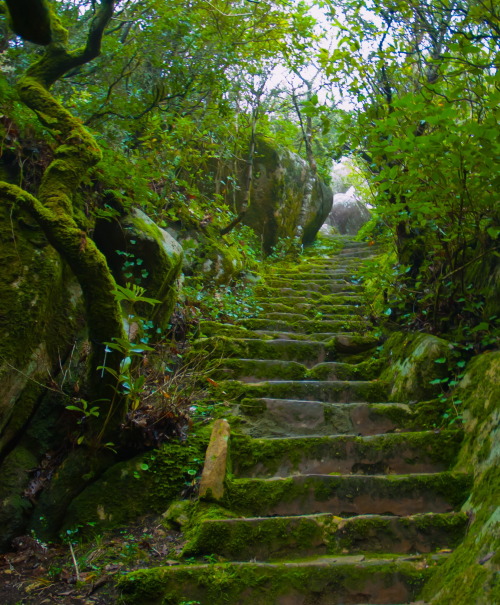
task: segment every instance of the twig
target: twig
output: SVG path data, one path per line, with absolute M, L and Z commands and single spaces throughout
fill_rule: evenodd
M 73 562 L 75 569 L 76 575 L 76 579 L 79 583 L 80 579 L 80 575 L 78 566 L 73 547 L 73 546 L 70 540 L 69 545 L 69 546 Z

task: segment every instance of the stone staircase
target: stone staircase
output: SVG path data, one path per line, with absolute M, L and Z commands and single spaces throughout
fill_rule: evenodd
M 469 476 L 448 471 L 461 444 L 461 431 L 428 430 L 409 405 L 387 401 L 387 386 L 377 379 L 381 368 L 372 351 L 380 344 L 373 335 L 363 307 L 362 288 L 352 277 L 356 270 L 375 253 L 372 247 L 343 238 L 344 248 L 334 258 L 314 258 L 304 261 L 288 274 L 273 273 L 259 289 L 261 312 L 258 318 L 241 319 L 233 328 L 207 322 L 203 329 L 210 347 L 222 347 L 224 358 L 217 378 L 227 397 L 234 401 L 237 424 L 230 441 L 231 472 L 222 500 L 221 518 L 204 518 L 184 549 L 184 556 L 214 561 L 143 570 L 129 575 L 120 583 L 126 603 L 265 605 L 403 604 L 413 602 L 428 577 L 462 538 L 468 518 L 458 510 L 468 494 Z

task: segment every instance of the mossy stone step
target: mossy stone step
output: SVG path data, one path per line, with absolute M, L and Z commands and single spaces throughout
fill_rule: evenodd
M 323 294 L 346 293 L 359 293 L 363 291 L 363 287 L 359 285 L 350 283 L 340 280 L 336 282 L 332 280 L 327 281 L 324 283 L 287 280 L 275 279 L 267 279 L 265 285 L 256 287 L 256 295 L 259 296 L 267 290 L 277 290 L 286 291 L 290 290 L 298 294 L 305 292 L 309 293 L 313 292 Z
M 391 604 L 406 603 L 414 599 L 437 566 L 447 558 L 443 555 L 393 556 L 385 558 L 371 558 L 360 555 L 324 557 L 304 561 L 263 563 L 251 562 L 235 562 L 215 564 L 183 565 L 145 569 L 131 572 L 120 578 L 118 586 L 123 604 L 134 605 L 174 605 L 191 600 L 206 605 L 303 605 L 310 602 L 316 605 L 337 605 L 365 601 Z
M 253 399 L 249 398 L 243 400 L 235 406 L 235 412 L 241 415 L 242 429 L 244 433 L 253 437 L 274 437 L 340 435 L 371 435 L 391 432 L 397 430 L 421 430 L 427 428 L 425 422 L 426 418 L 415 412 L 412 406 L 404 404 L 381 403 L 377 404 L 357 403 L 341 404 L 283 399 L 261 398 Z
M 214 554 L 227 559 L 243 561 L 252 559 L 259 560 L 277 559 L 286 557 L 292 559 L 320 555 L 334 555 L 364 553 L 391 553 L 406 554 L 429 553 L 439 549 L 452 549 L 463 539 L 468 520 L 466 513 L 428 513 L 404 517 L 377 515 L 362 515 L 345 519 L 329 513 L 311 515 L 204 520 L 183 549 L 183 556 L 198 556 Z
M 266 397 L 291 400 L 297 399 L 303 402 L 310 401 L 334 403 L 347 403 L 351 402 L 362 403 L 369 403 L 386 402 L 388 390 L 386 383 L 379 381 L 323 381 L 311 380 L 307 381 L 297 380 L 273 380 L 264 382 L 252 383 L 242 383 L 238 381 L 224 381 L 219 384 L 226 394 L 236 400 L 243 397 Z
M 276 319 L 290 319 L 295 316 L 307 319 L 344 320 L 348 321 L 353 320 L 361 321 L 363 316 L 366 312 L 366 308 L 356 307 L 349 305 L 343 305 L 329 306 L 325 305 L 317 306 L 312 304 L 302 303 L 295 305 L 289 305 L 282 303 L 274 303 L 267 302 L 259 304 L 260 312 L 259 316 Z
M 261 336 L 267 339 L 295 340 L 302 341 L 313 341 L 327 343 L 338 337 L 350 336 L 354 333 L 324 332 L 316 332 L 307 334 L 296 332 L 290 332 L 270 330 L 255 330 L 254 332 L 257 336 Z
M 367 249 L 364 248 L 360 249 L 352 248 L 348 248 L 350 249 L 345 249 L 341 250 L 335 258 L 341 260 L 347 258 L 365 259 L 365 258 L 377 256 L 378 251 L 373 251 L 375 250 L 369 248 Z
M 333 354 L 324 343 L 308 340 L 279 339 L 267 340 L 260 338 L 231 338 L 223 336 L 214 336 L 198 340 L 192 354 L 195 355 L 202 351 L 209 354 L 214 358 L 247 358 L 293 361 L 297 361 L 309 368 L 328 359 L 332 360 Z
M 240 324 L 239 325 L 219 322 L 216 321 L 202 320 L 199 325 L 200 338 L 214 337 L 243 338 L 249 338 L 265 340 L 270 340 L 274 338 L 274 336 L 261 334 L 255 330 L 251 330 Z M 198 344 L 203 344 L 199 340 Z
M 369 359 L 356 364 L 337 362 L 326 362 L 318 364 L 309 370 L 306 375 L 306 379 L 329 381 L 345 380 L 372 380 L 378 377 L 383 367 L 383 361 L 379 359 Z
M 221 505 L 247 516 L 255 516 L 296 515 L 329 512 L 341 517 L 365 514 L 387 514 L 401 516 L 430 512 L 442 513 L 457 510 L 467 497 L 471 484 L 471 476 L 464 473 L 440 472 L 442 473 L 400 475 L 328 475 L 318 474 L 296 475 L 284 478 L 258 479 L 260 478 L 236 479 L 228 482 Z
M 331 473 L 372 475 L 377 474 L 402 474 L 440 472 L 449 469 L 453 463 L 459 450 L 463 435 L 462 431 L 426 431 L 406 433 L 379 434 L 371 436 L 354 436 L 294 437 L 253 439 L 247 436 L 236 435 L 231 438 L 231 457 L 233 474 L 238 477 L 285 477 L 294 473 L 305 474 L 327 474 Z
M 330 281 L 342 281 L 347 282 L 358 279 L 352 272 L 341 270 L 326 270 L 323 272 L 311 272 L 307 271 L 301 272 L 290 272 L 285 274 L 275 273 L 270 273 L 266 279 L 266 283 L 270 280 L 281 280 L 293 282 L 308 282 L 327 283 Z
M 237 379 L 243 382 L 257 382 L 263 379 L 274 379 L 297 380 L 305 379 L 308 371 L 305 365 L 293 361 L 275 360 L 247 359 L 223 359 L 218 367 L 212 375 L 216 380 L 231 379 Z
M 295 309 L 303 311 L 305 313 L 314 314 L 314 315 L 318 313 L 329 314 L 343 318 L 348 318 L 367 313 L 367 308 L 363 305 L 341 304 L 316 304 L 309 302 L 306 303 L 302 302 L 294 305 Z
M 310 319 L 307 315 L 294 312 L 290 311 L 285 312 L 281 311 L 272 311 L 268 312 L 264 310 L 264 312 L 260 313 L 258 319 L 263 318 L 269 320 L 280 320 L 289 322 L 302 321 Z M 242 318 L 246 320 L 248 318 Z
M 356 364 L 336 362 L 329 362 L 321 363 L 308 370 L 305 365 L 292 361 L 248 359 L 223 359 L 211 375 L 215 379 L 221 380 L 228 379 L 237 379 L 243 382 L 258 382 L 264 379 L 293 380 L 320 380 L 324 381 L 339 380 L 343 381 L 352 380 L 371 380 L 379 376 L 382 361 L 378 360 L 370 360 Z
M 236 325 L 241 325 L 251 330 L 266 330 L 301 333 L 302 334 L 323 333 L 328 331 L 332 333 L 357 333 L 361 332 L 369 327 L 367 322 L 354 319 L 346 321 L 342 320 L 311 319 L 297 320 L 282 320 L 263 317 L 261 318 L 255 318 L 241 319 L 237 320 Z
M 360 307 L 364 305 L 363 299 L 358 296 L 331 295 L 327 296 L 319 295 L 303 296 L 293 295 L 281 296 L 280 292 L 274 292 L 272 297 L 266 290 L 266 296 L 257 298 L 258 305 L 280 303 L 290 306 L 294 306 L 303 304 L 307 305 L 307 308 L 324 306 L 329 307 L 349 306 Z

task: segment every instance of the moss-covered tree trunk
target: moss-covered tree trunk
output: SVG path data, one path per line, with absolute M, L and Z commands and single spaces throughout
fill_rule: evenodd
M 72 51 L 67 50 L 67 33 L 44 0 L 23 0 L 24 11 L 19 11 L 18 0 L 7 0 L 13 30 L 23 38 L 47 45 L 41 58 L 29 68 L 17 85 L 20 100 L 33 111 L 58 142 L 54 159 L 45 171 L 36 197 L 14 185 L 0 181 L 0 194 L 5 202 L 22 206 L 32 214 L 45 233 L 49 241 L 68 264 L 80 283 L 84 298 L 87 322 L 92 349 L 89 371 L 89 399 L 102 399 L 99 431 L 109 433 L 118 425 L 125 411 L 123 397 L 118 401 L 112 384 L 106 373 L 98 372 L 97 367 L 104 364 L 116 370 L 120 362 L 120 356 L 115 352 L 106 352 L 106 342 L 125 337 L 119 304 L 114 293 L 116 285 L 105 258 L 74 219 L 73 202 L 75 192 L 86 174 L 101 158 L 101 152 L 93 137 L 74 116 L 56 100 L 50 92 L 51 85 L 70 69 L 88 62 L 99 54 L 102 34 L 113 13 L 114 0 L 102 0 L 91 24 L 85 47 Z M 37 28 L 37 24 L 43 27 L 41 33 Z

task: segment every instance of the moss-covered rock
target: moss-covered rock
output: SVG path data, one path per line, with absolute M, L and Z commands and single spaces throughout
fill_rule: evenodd
M 333 196 L 331 191 L 316 175 L 312 174 L 306 162 L 294 153 L 277 145 L 269 139 L 260 137 L 257 141 L 254 163 L 254 177 L 252 185 L 251 203 L 244 217 L 244 223 L 253 228 L 261 240 L 265 252 L 269 254 L 280 238 L 291 238 L 297 235 L 298 227 L 302 233 L 301 238 L 303 243 L 310 243 L 328 215 L 332 206 Z M 306 201 L 306 189 L 311 187 L 312 178 L 312 194 L 307 208 L 303 207 Z
M 220 605 L 231 603 L 241 605 L 269 605 L 273 603 L 316 603 L 320 605 L 336 605 L 359 602 L 360 594 L 369 602 L 410 602 L 416 595 L 424 582 L 432 573 L 440 557 L 424 558 L 410 558 L 370 559 L 360 556 L 352 557 L 325 558 L 316 562 L 290 562 L 284 561 L 273 563 L 228 563 L 212 565 L 188 565 L 154 568 L 132 572 L 121 578 L 118 585 L 122 593 L 123 602 L 132 605 L 176 605 L 187 602 Z
M 387 368 L 381 373 L 381 379 L 392 385 L 390 392 L 391 400 L 396 401 L 417 401 L 423 399 L 429 399 L 438 395 L 441 390 L 439 384 L 431 384 L 431 382 L 446 377 L 447 368 L 445 363 L 435 363 L 439 359 L 446 359 L 450 354 L 450 343 L 435 336 L 423 333 L 402 333 L 398 332 L 391 335 L 384 345 L 383 355 L 388 363 Z
M 82 525 L 82 533 L 90 527 L 109 528 L 128 522 L 148 513 L 163 513 L 186 485 L 200 472 L 210 431 L 203 430 L 186 441 L 173 440 L 165 443 L 157 450 L 137 456 L 127 461 L 119 462 L 109 468 L 69 503 L 62 522 L 63 529 Z
M 0 346 L 0 451 L 4 450 L 18 435 L 32 414 L 42 394 L 49 375 L 53 375 L 71 349 L 82 313 L 80 288 L 57 253 L 32 218 L 18 208 L 11 208 L 6 204 L 0 208 L 0 248 L 3 261 L 0 270 L 0 298 L 2 302 L 2 312 L 0 316 L 0 331 L 2 335 Z
M 137 305 L 136 312 L 145 317 L 152 317 L 158 326 L 163 327 L 169 320 L 178 296 L 179 286 L 178 280 L 182 266 L 183 249 L 168 232 L 160 228 L 146 215 L 138 209 L 134 209 L 131 213 L 126 215 L 116 222 L 111 222 L 102 220 L 97 223 L 94 236 L 97 245 L 105 255 L 115 278 L 119 284 L 124 285 L 128 282 L 137 283 L 146 288 L 146 296 L 161 301 L 152 309 L 150 305 Z
M 466 374 L 454 393 L 455 401 L 459 401 L 464 410 L 466 435 L 456 468 L 467 470 L 475 475 L 471 495 L 463 508 L 470 516 L 470 525 L 466 538 L 427 586 L 424 593 L 425 599 L 436 605 L 489 605 L 500 602 L 500 411 L 500 352 L 479 354 L 467 367 Z
M 22 446 L 18 446 L 7 455 L 0 469 L 0 549 L 9 548 L 11 538 L 23 531 L 33 505 L 24 493 L 29 481 L 30 474 L 37 466 L 37 459 L 29 450 Z

